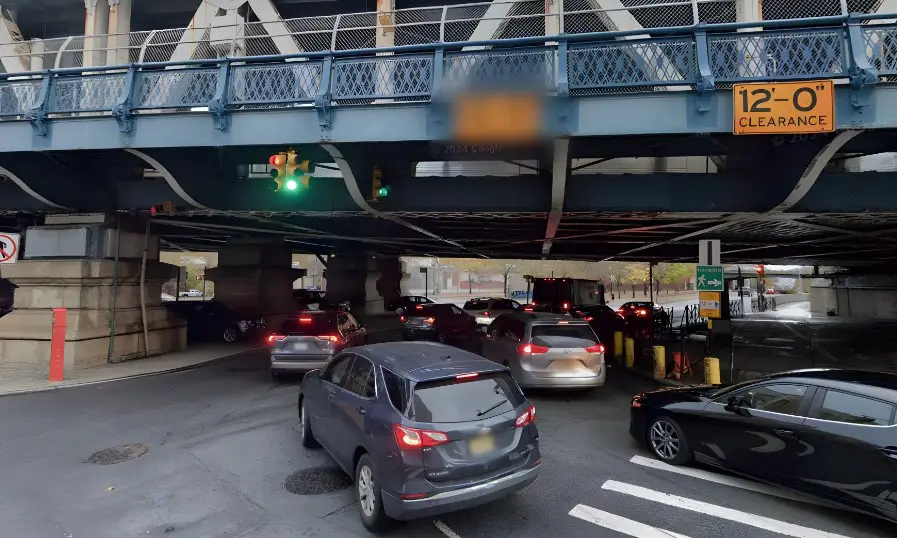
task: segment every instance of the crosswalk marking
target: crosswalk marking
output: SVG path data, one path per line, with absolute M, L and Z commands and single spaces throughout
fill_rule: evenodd
M 574 507 L 568 514 L 572 516 L 634 538 L 690 538 L 684 535 L 661 529 L 590 507 L 581 504 Z
M 602 489 L 624 494 L 711 516 L 744 524 L 796 538 L 848 538 L 844 536 L 785 522 L 766 517 L 670 494 L 660 492 L 634 485 L 608 480 L 602 485 Z
M 658 460 L 636 455 L 631 458 L 630 462 L 642 466 L 696 478 L 707 481 L 786 499 L 824 506 L 828 506 L 824 503 L 800 494 L 748 480 L 688 467 L 673 466 Z

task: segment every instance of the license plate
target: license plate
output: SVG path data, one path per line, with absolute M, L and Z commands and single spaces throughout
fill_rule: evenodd
M 490 435 L 484 435 L 470 439 L 469 444 L 471 455 L 479 455 L 490 452 L 494 449 L 494 438 Z
M 309 347 L 307 343 L 293 343 L 292 346 L 292 350 L 297 351 L 301 351 L 308 350 Z

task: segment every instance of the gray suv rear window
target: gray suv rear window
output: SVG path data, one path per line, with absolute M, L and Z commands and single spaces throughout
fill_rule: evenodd
M 412 419 L 419 422 L 449 423 L 473 421 L 496 416 L 511 411 L 526 400 L 514 381 L 506 373 L 498 373 L 478 376 L 477 378 L 462 380 L 452 379 L 435 382 L 418 383 L 414 388 L 413 396 Z
M 596 343 L 597 339 L 591 328 L 587 325 L 532 325 L 531 338 L 554 337 L 561 337 L 574 338 L 590 340 Z

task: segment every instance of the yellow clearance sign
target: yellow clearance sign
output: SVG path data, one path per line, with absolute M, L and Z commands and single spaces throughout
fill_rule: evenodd
M 833 132 L 835 128 L 834 87 L 832 80 L 810 82 L 792 82 L 737 84 L 733 86 L 734 134 L 807 134 Z

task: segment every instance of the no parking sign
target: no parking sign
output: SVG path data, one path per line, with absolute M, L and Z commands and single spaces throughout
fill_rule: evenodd
M 0 264 L 7 264 L 16 263 L 18 256 L 20 240 L 20 234 L 4 233 L 0 235 Z

